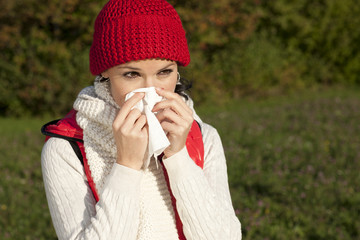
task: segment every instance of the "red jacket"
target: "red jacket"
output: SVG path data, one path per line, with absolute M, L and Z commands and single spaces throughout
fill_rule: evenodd
M 83 164 L 86 176 L 90 187 L 97 202 L 99 201 L 99 196 L 94 182 L 92 178 L 91 173 L 86 156 L 85 151 L 83 140 L 83 131 L 77 123 L 76 120 L 76 113 L 78 112 L 73 109 L 62 119 L 53 121 L 48 123 L 43 126 L 41 130 L 44 135 L 46 135 L 46 142 L 50 137 L 55 137 L 62 138 L 68 140 L 82 164 Z M 199 167 L 203 168 L 204 162 L 204 149 L 201 131 L 199 124 L 194 120 L 186 141 L 186 145 L 189 155 L 192 159 Z M 165 177 L 167 184 L 171 197 L 176 219 L 176 223 L 179 237 L 180 240 L 184 240 L 186 239 L 183 233 L 182 224 L 180 218 L 176 209 L 176 200 L 173 195 L 171 191 L 168 176 L 165 168 L 163 167 Z

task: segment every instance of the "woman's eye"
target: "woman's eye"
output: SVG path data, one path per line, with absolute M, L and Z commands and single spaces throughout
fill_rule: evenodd
M 122 75 L 128 78 L 135 78 L 141 75 L 137 72 L 128 72 Z
M 173 71 L 172 69 L 166 69 L 158 73 L 159 75 L 164 76 L 170 75 Z

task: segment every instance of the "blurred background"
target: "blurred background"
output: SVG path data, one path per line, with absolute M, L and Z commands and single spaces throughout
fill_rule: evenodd
M 242 224 L 243 239 L 360 239 L 360 63 L 360 6 L 356 0 L 299 0 L 295 1 L 275 0 L 195 0 L 181 1 L 171 0 L 171 4 L 177 9 L 186 30 L 191 56 L 190 66 L 181 69 L 182 76 L 194 82 L 191 94 L 200 117 L 217 128 L 222 138 L 228 162 L 229 184 L 236 213 Z M 10 1 L 0 0 L 0 157 L 0 239 L 56 239 L 47 204 L 42 181 L 40 158 L 44 138 L 40 132 L 41 126 L 48 121 L 62 117 L 70 110 L 79 91 L 92 83 L 94 78 L 89 72 L 88 57 L 96 15 L 107 1 L 73 0 L 16 0 Z

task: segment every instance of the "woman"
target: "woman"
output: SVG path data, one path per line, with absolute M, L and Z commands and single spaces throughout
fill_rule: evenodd
M 190 61 L 187 43 L 180 19 L 173 7 L 163 0 L 110 0 L 101 11 L 96 19 L 94 37 L 90 52 L 90 71 L 96 76 L 94 86 L 88 87 L 81 91 L 74 104 L 73 121 L 65 124 L 79 126 L 66 131 L 80 135 L 81 140 L 75 144 L 70 138 L 49 134 L 52 138 L 48 139 L 42 151 L 42 165 L 45 188 L 53 223 L 59 239 L 226 239 L 241 239 L 240 223 L 234 212 L 228 187 L 225 156 L 218 133 L 214 128 L 201 121 L 194 111 L 192 101 L 183 91 L 186 87 L 182 82 L 178 73 L 178 66 L 187 66 Z M 158 158 L 147 154 L 149 149 L 149 118 L 135 106 L 144 99 L 145 93 L 136 93 L 129 98 L 128 94 L 136 89 L 155 87 L 157 94 L 164 99 L 151 108 L 166 135 L 169 144 Z M 50 125 L 49 129 L 58 127 L 59 123 Z M 195 139 L 201 139 L 201 145 L 197 144 Z

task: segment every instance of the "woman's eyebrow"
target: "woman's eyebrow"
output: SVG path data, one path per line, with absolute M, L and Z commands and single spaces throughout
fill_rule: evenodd
M 127 68 L 128 69 L 140 71 L 142 69 L 128 66 L 119 66 L 117 67 L 118 69 L 123 68 Z
M 175 65 L 175 63 L 170 63 L 170 64 L 160 69 L 159 71 L 161 71 L 171 66 Z
M 119 69 L 124 68 L 133 70 L 137 71 L 141 71 L 142 69 L 134 67 L 126 66 L 118 66 L 117 68 Z M 171 63 L 169 64 L 164 67 L 158 70 L 161 71 L 171 66 L 175 65 L 175 63 Z

